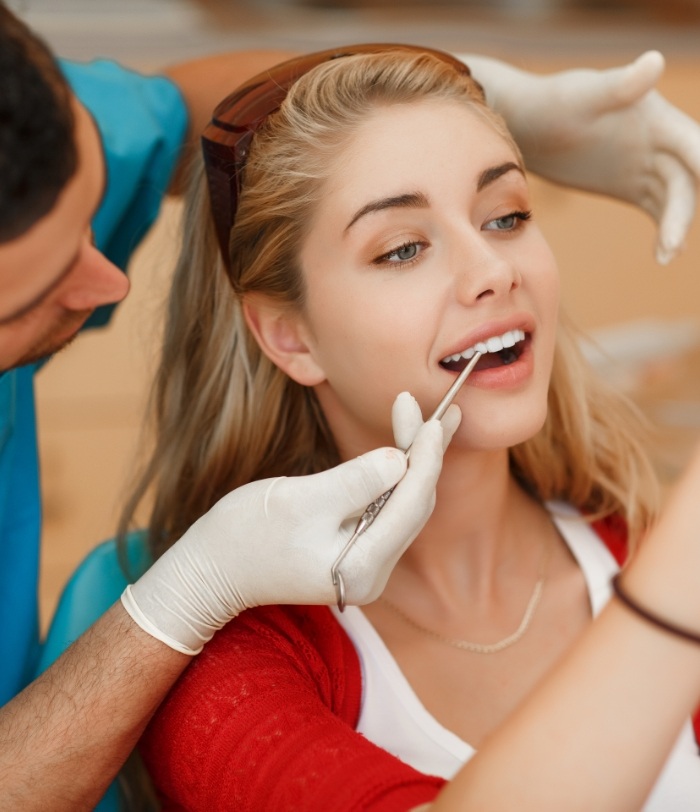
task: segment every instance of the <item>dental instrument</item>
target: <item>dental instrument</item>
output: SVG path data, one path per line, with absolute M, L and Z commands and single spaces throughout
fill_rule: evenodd
M 331 569 L 332 582 L 335 587 L 338 608 L 343 613 L 345 606 L 345 587 L 342 575 L 339 570 L 340 565 L 357 540 L 371 525 L 377 517 L 394 491 L 396 484 L 380 496 L 368 506 L 360 518 L 352 535 L 335 561 Z M 429 419 L 440 420 L 481 357 L 483 353 L 477 350 L 466 366 L 460 373 L 448 390 Z M 410 455 L 410 445 L 405 452 L 407 459 Z

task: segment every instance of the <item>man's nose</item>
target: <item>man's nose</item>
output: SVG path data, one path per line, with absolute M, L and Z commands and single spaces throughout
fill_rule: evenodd
M 77 311 L 92 310 L 101 305 L 119 302 L 127 295 L 130 285 L 126 275 L 112 263 L 93 245 L 86 243 L 73 270 L 66 279 L 59 292 L 59 302 L 66 310 Z

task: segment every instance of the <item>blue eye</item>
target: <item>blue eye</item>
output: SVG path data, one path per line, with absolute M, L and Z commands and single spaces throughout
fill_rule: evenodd
M 416 242 L 407 242 L 402 245 L 382 255 L 374 260 L 374 264 L 394 264 L 396 265 L 410 262 L 418 257 L 423 244 Z
M 488 222 L 484 227 L 485 230 L 504 231 L 512 231 L 517 229 L 523 223 L 531 218 L 532 214 L 530 211 L 516 211 Z
M 417 245 L 414 243 L 409 243 L 402 246 L 389 254 L 388 257 L 395 256 L 399 260 L 403 261 L 413 259 L 417 254 Z

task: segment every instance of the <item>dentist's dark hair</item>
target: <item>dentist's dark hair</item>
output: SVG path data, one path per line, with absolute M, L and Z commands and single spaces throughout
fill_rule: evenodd
M 71 105 L 71 93 L 55 59 L 44 42 L 37 36 L 4 5 L 0 4 L 0 148 L 0 243 L 21 235 L 39 219 L 51 210 L 63 188 L 76 170 L 78 159 L 74 136 L 74 117 Z

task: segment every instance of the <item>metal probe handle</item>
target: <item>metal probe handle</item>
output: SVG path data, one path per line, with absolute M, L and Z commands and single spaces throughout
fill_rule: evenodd
M 352 535 L 335 561 L 331 569 L 332 582 L 335 587 L 338 608 L 343 613 L 345 606 L 345 587 L 343 578 L 339 570 L 340 565 L 360 535 L 368 529 L 377 517 L 394 491 L 395 485 L 369 504 L 360 518 Z M 428 420 L 441 419 L 445 412 L 481 357 L 482 353 L 477 351 L 466 366 L 452 384 Z M 410 446 L 405 452 L 407 459 L 410 455 Z

